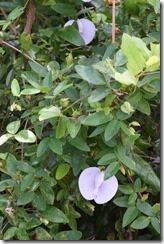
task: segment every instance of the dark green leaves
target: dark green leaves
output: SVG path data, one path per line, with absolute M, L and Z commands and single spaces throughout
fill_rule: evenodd
M 129 224 L 137 217 L 138 213 L 138 211 L 136 207 L 134 206 L 130 206 L 126 211 L 123 217 L 123 225 L 122 223 L 123 227 L 125 227 Z
M 68 231 L 63 231 L 58 233 L 54 236 L 54 240 L 63 240 L 68 241 L 72 240 L 73 241 L 80 240 L 82 236 L 82 233 L 79 231 L 75 230 L 72 230 Z
M 85 117 L 81 117 L 80 120 L 81 124 L 91 126 L 95 126 L 103 124 L 109 121 L 113 118 L 111 114 L 107 115 L 104 115 L 106 114 L 102 111 L 99 111 L 101 112 L 93 113 Z
M 100 73 L 95 69 L 91 66 L 76 65 L 75 67 L 76 71 L 83 79 L 91 84 L 97 85 L 101 85 L 105 84 L 105 80 L 102 74 Z
M 37 240 L 42 240 L 40 241 L 48 240 L 48 241 L 52 240 L 52 238 L 50 234 L 43 228 L 41 227 L 37 227 L 36 230 L 36 234 Z
M 104 180 L 106 180 L 110 178 L 111 177 L 116 174 L 120 167 L 119 163 L 118 162 L 114 162 L 112 163 L 107 167 L 105 171 Z
M 147 162 L 140 157 L 141 156 L 135 155 L 134 157 L 136 164 L 135 172 L 136 172 L 139 177 L 140 175 L 140 177 L 143 181 L 144 182 L 150 186 L 157 191 L 160 191 L 160 183 L 159 179 L 155 173 L 150 165 L 151 164 Z
M 54 223 L 68 223 L 69 221 L 68 219 L 62 211 L 57 208 L 53 206 L 48 206 L 45 211 L 42 211 L 42 214 L 43 218 L 44 218 Z
M 117 120 L 112 120 L 107 126 L 105 130 L 104 136 L 106 141 L 108 141 L 113 138 L 113 136 L 117 134 L 119 130 L 120 126 L 119 121 Z
M 55 194 L 54 196 L 54 191 L 51 186 L 51 183 L 47 181 L 46 182 L 45 180 L 41 182 L 40 187 L 40 191 L 45 200 L 46 200 L 47 204 L 52 205 L 54 202 Z
M 150 221 L 148 217 L 144 216 L 141 216 L 137 218 L 131 225 L 132 228 L 137 229 L 143 229 L 147 227 L 149 225 Z
M 133 170 L 135 170 L 136 166 L 135 162 L 130 157 L 126 155 L 126 153 L 125 149 L 123 145 L 120 145 L 115 148 L 115 153 L 118 158 L 124 165 Z
M 55 5 L 51 6 L 52 9 L 56 11 L 56 12 L 66 16 L 75 16 L 76 12 L 74 6 L 70 4 L 64 3 L 56 3 Z
M 58 32 L 58 35 L 63 39 L 77 46 L 80 46 L 85 44 L 83 39 L 80 35 L 79 31 L 73 26 L 67 26 L 65 27 Z

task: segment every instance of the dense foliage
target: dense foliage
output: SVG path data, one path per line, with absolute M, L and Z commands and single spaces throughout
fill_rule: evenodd
M 160 240 L 160 172 L 159 165 L 160 143 L 159 139 L 160 101 L 160 5 L 158 0 L 133 0 L 117 1 L 116 6 L 116 41 L 112 43 L 112 1 L 94 0 L 90 1 L 74 0 L 12 0 L 4 1 L 0 0 L 0 148 L 0 239 L 6 240 Z M 81 172 L 86 168 L 95 166 L 105 171 L 105 180 L 114 175 L 117 177 L 119 185 L 117 193 L 108 203 L 100 204 L 84 199 L 80 193 L 78 186 L 78 179 Z M 97 29 L 94 38 L 87 46 L 79 32 L 76 20 L 84 18 L 92 21 Z M 70 20 L 75 20 L 71 26 L 63 26 Z

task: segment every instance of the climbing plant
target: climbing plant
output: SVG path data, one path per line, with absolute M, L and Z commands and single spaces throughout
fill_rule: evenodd
M 126 0 L 122 1 L 84 0 L 13 0 L 9 1 L 0 1 L 0 153 L 0 234 L 1 240 L 160 240 L 160 235 L 160 2 L 151 0 Z

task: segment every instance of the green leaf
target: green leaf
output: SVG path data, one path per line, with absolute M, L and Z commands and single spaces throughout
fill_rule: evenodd
M 12 21 L 16 19 L 23 13 L 24 9 L 24 7 L 18 7 L 16 8 L 11 12 L 10 13 L 8 16 L 8 21 Z
M 18 197 L 17 204 L 18 206 L 23 205 L 25 205 L 31 202 L 32 202 L 32 201 L 35 197 L 35 193 L 31 191 L 26 191 L 28 192 L 21 192 L 21 195 L 19 199 Z
M 147 0 L 149 4 L 151 4 L 154 8 L 156 14 L 159 13 L 160 13 L 160 1 L 158 0 Z
M 39 89 L 40 89 L 40 85 L 38 79 L 38 75 L 37 75 L 32 71 L 26 71 L 22 73 L 21 76 L 23 79 L 24 79 L 34 87 L 34 88 Z
M 47 181 L 43 180 L 41 183 L 39 188 L 42 195 L 45 199 L 47 203 L 47 204 L 52 205 L 53 205 L 55 197 L 54 191 L 51 186 L 51 183 Z
M 21 95 L 32 95 L 40 93 L 40 90 L 36 88 L 26 88 L 28 89 L 23 89 L 20 94 Z
M 127 63 L 128 59 L 127 61 L 127 58 L 123 55 L 122 50 L 118 50 L 115 55 L 114 60 L 114 65 L 115 67 L 120 66 L 121 66 Z
M 59 155 L 62 155 L 63 151 L 63 147 L 61 141 L 55 137 L 54 136 L 50 136 L 50 138 L 48 144 L 48 145 L 53 152 Z
M 134 183 L 134 191 L 136 192 L 140 192 L 141 186 L 141 182 L 140 178 L 137 178 Z
M 141 87 L 145 85 L 146 84 L 156 83 L 160 84 L 160 74 L 153 74 L 153 73 L 149 75 L 146 75 L 143 79 L 139 80 L 139 82 L 137 84 L 138 87 Z
M 102 158 L 101 157 L 97 163 L 99 165 L 107 165 L 111 163 L 113 163 L 117 161 L 117 158 L 115 154 L 114 153 L 111 153 L 104 155 Z
M 85 140 L 80 136 L 76 136 L 75 138 L 71 138 L 69 141 L 70 144 L 76 148 L 77 148 L 83 151 L 89 152 L 90 150 L 90 149 Z
M 57 117 L 59 117 L 61 113 L 60 109 L 59 108 L 54 106 L 49 106 L 51 107 L 46 107 L 41 109 L 39 112 L 39 121 L 41 121 L 52 118 Z
M 115 73 L 115 80 L 119 81 L 121 84 L 126 85 L 136 85 L 138 80 L 136 79 L 134 75 L 127 70 L 128 71 L 126 71 L 123 73 L 122 74 L 118 72 Z
M 44 196 L 40 195 L 39 195 L 35 197 L 32 202 L 34 208 L 39 209 L 37 210 L 45 211 L 46 207 L 46 201 Z
M 23 162 L 19 162 L 21 163 L 17 164 L 17 168 L 16 166 L 17 170 L 18 170 L 22 172 L 28 173 L 32 173 L 35 172 L 35 169 L 27 163 Z
M 152 208 L 154 213 L 156 213 L 160 212 L 160 203 L 155 203 L 157 204 L 154 204 Z
M 59 232 L 54 236 L 54 240 L 60 240 L 73 241 L 80 240 L 82 236 L 82 233 L 79 231 L 75 230 L 72 230 L 68 231 L 63 231 Z
M 13 227 L 8 228 L 10 229 L 6 229 L 8 230 L 4 233 L 3 240 L 9 240 L 15 236 L 16 230 L 19 228 Z
M 157 232 L 158 233 L 160 234 L 160 220 L 159 222 L 158 218 L 154 217 L 151 218 L 151 223 L 154 228 Z
M 75 138 L 78 133 L 80 129 L 81 125 L 79 121 L 69 120 L 67 123 L 67 130 L 71 137 L 71 138 Z
M 13 135 L 7 133 L 1 136 L 0 137 L 0 146 L 7 142 L 8 140 L 9 139 L 13 137 Z
M 7 180 L 2 180 L 0 183 L 0 192 L 1 192 L 9 188 L 12 188 L 16 183 L 16 181 L 12 179 L 5 179 Z
M 138 229 L 142 229 L 146 228 L 149 224 L 150 222 L 149 218 L 144 216 L 142 216 L 138 217 L 131 225 L 131 228 Z
M 22 130 L 19 132 L 14 136 L 17 141 L 23 143 L 34 143 L 36 141 L 36 137 L 32 131 L 28 130 Z
M 68 120 L 67 116 L 64 115 L 60 117 L 59 120 L 58 124 L 56 128 L 56 138 L 59 139 L 65 136 L 67 128 L 67 124 Z
M 150 115 L 151 113 L 150 105 L 149 104 L 145 99 L 141 98 L 138 104 L 137 109 L 138 110 L 143 113 L 147 115 Z
M 69 80 L 65 80 L 61 82 L 57 85 L 57 86 L 53 91 L 53 96 L 55 97 L 56 96 L 69 87 L 73 85 L 72 83 L 67 85 L 68 81 Z
M 52 240 L 52 238 L 50 234 L 43 228 L 42 227 L 38 227 L 35 229 L 37 240 L 42 240 L 40 241 L 47 240 Z
M 138 210 L 148 216 L 154 216 L 154 213 L 152 207 L 149 203 L 145 202 L 139 201 L 138 200 L 137 205 Z
M 131 185 L 119 185 L 119 190 L 123 193 L 129 195 L 133 193 L 133 189 Z
M 121 207 L 129 208 L 128 207 L 128 202 L 127 204 L 128 199 L 128 196 L 122 196 L 124 197 L 120 197 L 113 200 L 113 203 L 118 206 Z
M 125 33 L 124 33 L 122 38 L 122 42 L 121 49 L 123 53 L 127 58 L 128 59 L 128 63 L 127 65 L 128 69 L 134 76 L 141 72 L 144 69 L 145 65 L 145 59 L 141 50 L 139 50 L 137 46 L 138 46 L 133 38 Z
M 125 149 L 123 145 L 119 145 L 117 146 L 116 146 L 114 150 L 117 157 L 124 165 L 133 170 L 135 170 L 136 166 L 136 164 L 133 160 L 133 159 L 127 156 L 126 156 L 125 152 L 126 153 Z
M 24 228 L 20 228 L 16 230 L 16 233 L 18 240 L 22 240 L 26 241 L 30 240 L 29 236 L 27 232 Z
M 65 177 L 66 176 L 70 169 L 70 165 L 66 163 L 63 163 L 59 165 L 56 171 L 56 179 L 59 180 Z
M 57 208 L 53 206 L 48 206 L 45 211 L 42 211 L 41 213 L 43 218 L 44 218 L 54 223 L 68 223 L 69 221 L 65 214 L 60 210 Z
M 115 119 L 110 122 L 108 124 L 105 130 L 104 135 L 106 141 L 108 141 L 112 139 L 118 132 L 120 128 L 120 125 L 118 120 Z
M 35 63 L 31 61 L 28 61 L 29 64 L 32 69 L 35 73 L 39 74 L 39 76 L 44 77 L 45 77 L 47 73 L 47 69 L 42 66 L 42 65 Z
M 90 97 L 88 98 L 89 102 L 93 102 L 92 103 L 100 101 L 107 96 L 110 92 L 106 87 L 100 87 L 96 89 L 92 92 L 92 93 Z
M 11 134 L 16 134 L 20 127 L 20 121 L 16 121 L 9 123 L 6 128 L 7 132 Z
M 94 137 L 100 134 L 105 131 L 106 127 L 106 124 L 104 124 L 97 126 L 97 128 L 89 135 L 90 139 L 92 137 Z
M 102 85 L 106 83 L 104 77 L 104 76 L 91 66 L 76 65 L 75 68 L 76 71 L 83 79 L 91 84 L 98 85 Z
M 128 205 L 129 205 L 135 202 L 138 197 L 138 196 L 136 192 L 135 192 L 131 194 L 128 199 Z
M 146 184 L 150 186 L 154 189 L 159 192 L 160 190 L 160 181 L 156 174 L 153 170 L 150 164 L 151 163 L 149 163 L 144 160 L 139 156 L 138 155 L 134 155 L 135 163 L 136 161 L 136 166 L 135 171 L 139 177 L 140 177 L 142 181 L 146 183 Z
M 32 229 L 42 224 L 42 222 L 37 218 L 32 218 L 27 224 L 27 230 Z
M 105 171 L 104 180 L 106 180 L 110 178 L 111 177 L 116 174 L 120 167 L 119 163 L 117 162 L 112 162 L 106 169 Z
M 81 117 L 80 120 L 81 124 L 91 126 L 96 126 L 109 122 L 111 119 L 112 121 L 113 116 L 111 114 L 107 115 L 104 115 L 106 114 L 102 111 L 94 113 L 93 113 L 85 117 Z
M 74 6 L 70 4 L 66 3 L 56 3 L 55 5 L 51 6 L 52 9 L 56 11 L 56 12 L 65 16 L 75 16 L 76 14 L 76 12 Z
M 77 46 L 81 46 L 86 44 L 85 43 L 78 30 L 73 26 L 67 26 L 63 28 L 59 31 L 58 30 L 58 35 L 63 39 Z
M 20 95 L 20 89 L 19 82 L 15 79 L 13 79 L 11 83 L 11 91 L 13 95 L 14 96 L 19 97 Z
M 137 209 L 135 206 L 129 206 L 125 213 L 124 213 L 122 226 L 125 227 L 129 224 L 136 218 L 138 214 L 138 210 Z
M 77 176 L 83 167 L 84 167 L 86 159 L 86 154 L 81 150 L 79 150 L 75 149 L 73 153 L 73 158 L 71 164 L 72 162 L 72 167 L 74 176 Z
M 46 137 L 42 139 L 39 144 L 37 148 L 37 157 L 41 157 L 47 150 L 49 141 L 49 139 L 50 138 Z
M 23 191 L 33 182 L 34 178 L 34 173 L 30 173 L 26 175 L 23 179 L 21 183 L 21 191 Z

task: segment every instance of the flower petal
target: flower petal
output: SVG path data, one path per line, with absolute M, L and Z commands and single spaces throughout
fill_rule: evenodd
M 118 182 L 116 177 L 114 176 L 113 176 L 107 180 L 103 182 L 99 188 L 97 195 L 94 199 L 97 204 L 103 204 L 107 202 L 112 199 L 115 194 L 116 194 L 118 187 Z
M 64 27 L 71 25 L 74 23 L 74 20 L 69 20 L 69 21 L 65 23 Z
M 82 31 L 83 29 L 82 33 L 80 33 L 85 42 L 86 45 L 90 43 L 93 39 L 95 35 L 96 30 L 95 26 L 92 21 L 88 20 L 89 19 L 81 18 L 83 19 L 78 19 L 77 22 L 79 29 L 81 29 L 81 25 L 83 26 Z
M 81 0 L 84 2 L 91 2 L 91 0 Z
M 78 182 L 79 188 L 79 189 L 83 197 L 87 200 L 93 200 L 95 196 L 94 197 L 95 183 L 95 179 L 96 175 L 100 172 L 100 169 L 97 167 L 92 167 L 85 169 L 80 175 Z

